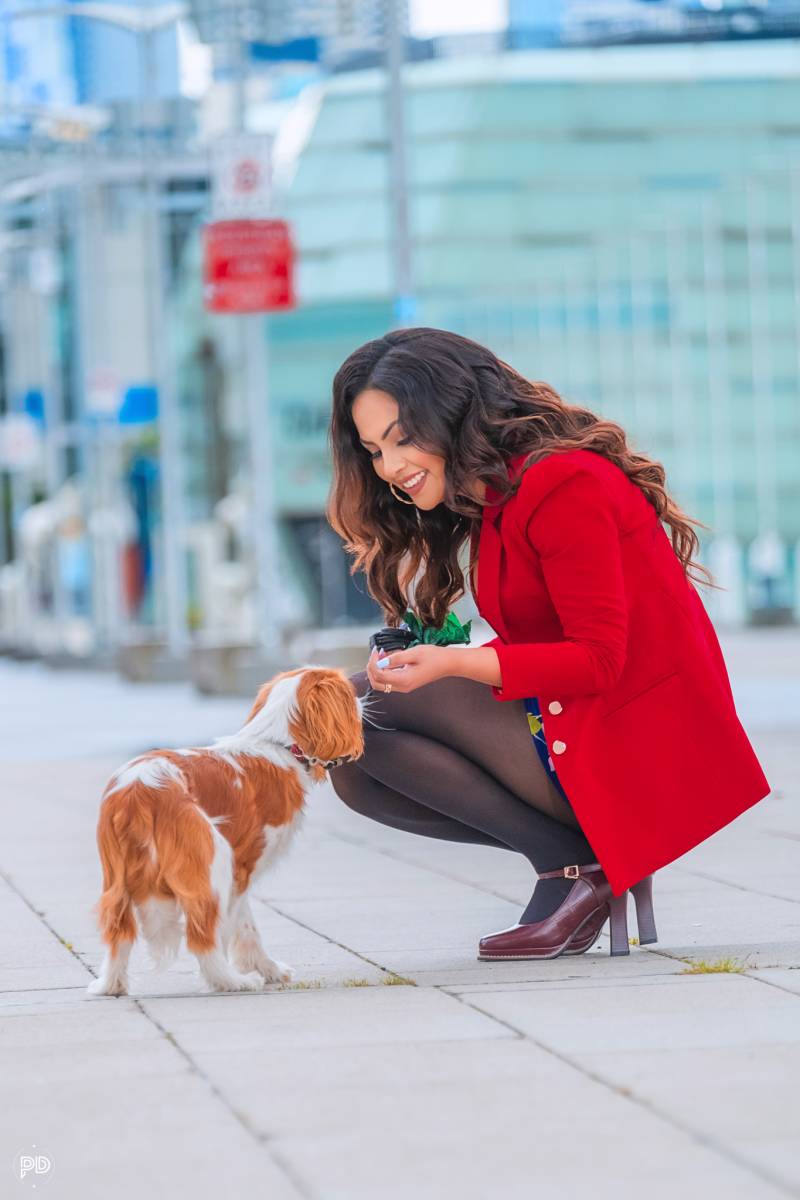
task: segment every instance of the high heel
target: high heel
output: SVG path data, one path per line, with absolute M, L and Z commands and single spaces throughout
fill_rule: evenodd
M 630 888 L 635 901 L 639 941 L 640 945 L 645 945 L 657 942 L 657 932 L 654 917 L 652 898 L 652 891 L 653 875 L 649 874 Z
M 649 875 L 630 888 L 629 892 L 633 894 L 636 907 L 638 933 L 640 946 L 657 942 L 657 935 L 653 912 L 652 893 L 653 876 Z M 576 956 L 584 953 L 595 944 L 610 913 L 599 909 L 595 915 L 576 935 L 563 952 L 565 956 Z M 621 927 L 621 920 L 618 915 L 617 920 L 616 954 L 624 954 L 626 950 L 620 949 Z M 617 897 L 616 901 L 621 902 L 624 897 Z M 625 936 L 627 937 L 627 910 Z M 626 909 L 628 892 L 625 893 Z
M 611 896 L 608 901 L 608 905 L 610 912 L 610 956 L 628 955 L 630 950 L 627 921 L 627 910 L 628 892 L 627 890 L 619 896 Z

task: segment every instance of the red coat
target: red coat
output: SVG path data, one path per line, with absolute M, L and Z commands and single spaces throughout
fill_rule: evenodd
M 477 609 L 499 635 L 487 643 L 498 652 L 502 685 L 491 692 L 501 702 L 537 695 L 554 767 L 615 894 L 690 850 L 768 794 L 771 789 L 737 715 L 722 653 L 713 627 L 694 585 L 686 579 L 667 532 L 641 490 L 613 463 L 593 451 L 575 450 L 550 454 L 527 469 L 518 493 L 503 506 L 490 486 L 480 528 Z M 510 460 L 510 477 L 515 479 L 524 455 Z

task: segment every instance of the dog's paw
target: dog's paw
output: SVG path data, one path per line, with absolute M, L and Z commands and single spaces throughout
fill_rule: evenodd
M 86 987 L 86 996 L 124 996 L 128 994 L 128 990 L 126 984 L 120 980 L 107 982 L 101 977 L 96 979 Z
M 228 978 L 216 981 L 213 985 L 213 990 L 220 993 L 235 992 L 255 992 L 263 989 L 263 981 L 259 975 L 249 975 L 231 974 Z
M 262 970 L 263 979 L 267 983 L 288 983 L 292 981 L 295 975 L 295 970 L 289 965 L 277 960 L 271 960 L 269 966 L 265 966 Z

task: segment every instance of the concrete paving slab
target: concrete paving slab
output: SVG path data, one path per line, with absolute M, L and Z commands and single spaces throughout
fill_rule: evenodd
M 79 1004 L 69 997 L 60 1006 L 50 1000 L 5 1012 L 0 1027 L 0 1052 L 4 1081 L 3 1120 L 0 1124 L 0 1160 L 10 1185 L 14 1158 L 35 1144 L 52 1158 L 54 1167 L 48 1194 L 68 1200 L 109 1195 L 103 1189 L 116 1179 L 113 1194 L 129 1197 L 191 1195 L 211 1199 L 227 1186 L 244 1190 L 259 1178 L 271 1196 L 295 1200 L 302 1194 L 261 1143 L 220 1100 L 211 1084 L 192 1068 L 185 1057 L 131 1000 L 112 1000 L 105 1004 Z M 6 1089 L 10 1080 L 16 1081 L 12 1096 Z M 2 1195 L 13 1194 L 4 1185 Z
M 538 1041 L 566 1054 L 590 1053 L 601 1048 L 606 1052 L 748 1045 L 753 1048 L 797 1043 L 800 1048 L 800 1001 L 794 996 L 739 974 L 645 976 L 619 985 L 595 989 L 560 988 L 557 1006 L 554 1002 L 556 987 L 528 987 L 524 992 L 512 990 L 472 993 L 465 989 L 459 992 L 462 999 L 476 1003 L 479 1010 L 500 1018 Z
M 468 1008 L 442 992 L 405 985 L 317 990 L 274 990 L 265 995 L 244 994 L 144 1001 L 142 1006 L 193 1055 L 212 1039 L 219 1048 L 244 1049 L 263 1047 L 362 1046 L 387 1043 L 434 1042 L 442 1039 L 458 1041 L 512 1036 L 501 1023 Z
M 272 1044 L 241 1051 L 199 1045 L 192 1051 L 203 1072 L 212 1078 L 233 1107 L 290 1163 L 312 1195 L 358 1199 L 375 1196 L 473 1197 L 529 1195 L 532 1187 L 580 1188 L 580 1178 L 590 1164 L 614 1163 L 613 1184 L 596 1176 L 592 1194 L 634 1197 L 641 1188 L 665 1197 L 698 1184 L 732 1197 L 776 1196 L 755 1174 L 749 1177 L 685 1133 L 522 1039 L 489 1041 L 297 1047 Z M 631 1145 L 647 1145 L 647 1157 L 631 1153 Z M 658 1177 L 647 1183 L 654 1159 L 659 1163 Z M 575 1144 L 581 1146 L 580 1163 L 576 1161 Z
M 739 1162 L 748 1163 L 768 1177 L 788 1195 L 800 1194 L 800 1109 L 789 1096 L 800 1067 L 800 1047 L 797 1042 L 749 1045 L 745 1030 L 738 1044 L 665 1048 L 649 1051 L 638 1049 L 578 1054 L 579 1065 L 603 1077 L 615 1086 L 629 1089 L 632 1095 L 653 1106 L 659 1113 L 692 1129 Z

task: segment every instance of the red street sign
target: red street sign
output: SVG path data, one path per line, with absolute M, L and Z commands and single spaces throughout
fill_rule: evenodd
M 287 222 L 280 220 L 232 220 L 209 223 L 203 229 L 204 269 L 204 307 L 210 312 L 259 312 L 293 308 L 296 304 L 293 288 L 293 251 Z

